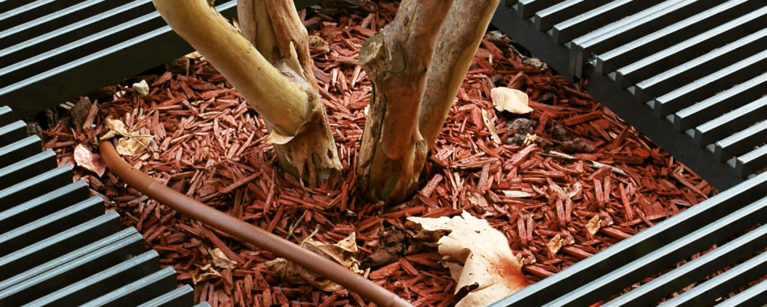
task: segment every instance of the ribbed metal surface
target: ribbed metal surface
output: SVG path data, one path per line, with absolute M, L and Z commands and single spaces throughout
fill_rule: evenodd
M 72 183 L 72 171 L 67 167 L 57 167 L 54 153 L 50 151 L 41 152 L 41 142 L 37 136 L 26 137 L 24 122 L 3 121 L 4 107 L 0 108 L 0 306 L 38 306 L 56 304 L 68 306 L 85 304 L 91 306 L 133 306 L 149 302 L 153 306 L 191 306 L 193 302 L 193 290 L 188 286 L 176 288 L 175 271 L 171 268 L 161 269 L 156 251 L 145 251 L 143 238 L 134 228 L 120 229 L 119 215 L 113 211 L 104 213 L 103 199 L 90 196 L 86 184 L 80 181 Z
M 767 81 L 767 2 L 755 0 L 704 1 L 688 0 L 588 0 L 530 1 L 509 1 L 496 12 L 493 23 L 571 80 L 589 78 L 589 93 L 691 168 L 721 191 L 767 168 L 767 136 L 765 132 Z
M 0 101 L 13 108 L 19 117 L 30 115 L 92 91 L 102 86 L 113 84 L 151 68 L 163 64 L 192 51 L 191 47 L 173 32 L 155 10 L 150 0 L 74 0 L 64 1 L 42 0 L 0 1 Z M 216 1 L 216 9 L 229 19 L 236 15 L 236 0 Z M 319 0 L 295 0 L 296 8 L 304 8 Z M 1 119 L 4 111 L 0 110 Z
M 628 0 L 604 1 L 568 0 L 564 1 L 509 1 L 496 12 L 493 23 L 569 79 L 589 79 L 588 91 L 608 107 L 721 190 L 720 194 L 498 302 L 495 306 L 584 306 L 601 301 L 610 306 L 651 306 L 680 290 L 684 293 L 664 303 L 668 305 L 702 306 L 714 304 L 717 300 L 761 277 L 767 272 L 767 253 L 758 253 L 767 247 L 767 226 L 756 227 L 767 218 L 767 173 L 759 173 L 767 167 L 767 24 L 767 2 L 754 0 L 709 1 L 680 0 L 652 1 Z M 753 306 L 767 303 L 767 282 L 762 282 L 721 303 L 725 306 Z M 714 246 L 719 247 L 675 269 L 676 263 Z M 722 270 L 722 274 L 703 282 L 705 277 Z M 652 281 L 641 284 L 642 279 L 656 275 Z M 697 282 L 695 286 L 685 292 L 681 289 Z M 656 273 L 673 269 L 661 275 Z
M 716 244 L 721 244 L 718 248 L 663 275 L 607 303 L 612 306 L 625 305 L 646 306 L 654 303 L 709 275 L 741 261 L 767 247 L 767 225 L 748 231 L 753 226 L 762 223 L 767 217 L 767 172 L 748 180 L 610 247 L 603 251 L 583 260 L 564 270 L 535 284 L 529 286 L 501 301 L 494 306 L 512 305 L 517 306 L 586 306 L 609 297 L 638 283 L 643 279 L 669 268 L 673 268 L 675 264 Z M 764 264 L 767 253 L 761 253 L 721 275 L 684 293 L 685 301 L 695 302 L 694 306 L 707 305 L 765 274 Z M 736 238 L 731 238 L 743 232 L 747 232 Z M 760 299 L 760 305 L 767 302 Z
M 150 0 L 84 0 L 62 1 L 39 0 L 35 1 L 6 1 L 0 4 L 0 101 L 14 109 L 21 116 L 29 115 L 109 84 L 113 84 L 125 78 L 169 61 L 192 50 L 186 43 L 173 33 L 155 10 Z M 236 0 L 221 1 L 216 8 L 228 17 L 234 17 Z

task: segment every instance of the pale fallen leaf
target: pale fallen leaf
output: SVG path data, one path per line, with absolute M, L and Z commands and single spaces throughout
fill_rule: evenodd
M 486 110 L 482 109 L 481 111 L 484 124 L 488 129 L 491 135 L 491 138 L 493 142 L 497 144 L 501 144 L 501 142 L 500 138 L 496 132 L 494 123 L 491 121 Z
M 548 249 L 553 253 L 551 254 L 556 254 L 561 248 L 563 244 L 560 234 L 556 234 L 547 244 Z
M 600 223 L 600 218 L 598 215 L 594 215 L 585 226 L 588 232 L 592 235 L 596 234 L 599 230 L 601 226 Z
M 302 247 L 340 264 L 345 268 L 355 273 L 360 274 L 364 273 L 359 268 L 360 262 L 353 256 L 358 252 L 355 233 L 351 233 L 348 237 L 335 244 L 322 243 L 309 238 L 305 239 L 301 244 Z M 332 292 L 342 289 L 341 286 L 298 265 L 283 258 L 279 258 L 266 262 L 267 267 L 282 279 L 292 284 L 309 284 L 323 291 Z
M 516 114 L 526 114 L 532 112 L 533 110 L 528 104 L 528 97 L 526 93 L 522 91 L 505 87 L 499 87 L 491 89 L 491 98 L 496 109 L 500 111 L 507 111 Z
M 152 138 L 152 135 L 140 135 L 136 135 L 127 137 L 120 138 L 117 142 L 115 146 L 116 151 L 121 155 L 134 155 L 144 150 L 148 145 Z
M 518 258 L 514 256 L 504 235 L 490 226 L 486 220 L 476 218 L 464 211 L 461 216 L 433 218 L 408 217 L 408 220 L 418 223 L 426 231 L 451 231 L 437 241 L 439 253 L 446 257 L 446 264 L 457 283 L 455 293 L 467 287 L 477 286 L 455 305 L 459 306 L 484 306 L 494 302 L 526 286 L 527 282 L 522 274 L 521 265 Z
M 218 247 L 214 249 L 209 251 L 212 258 L 213 264 L 217 267 L 223 269 L 233 269 L 237 266 L 237 262 L 229 259 Z
M 194 271 L 192 275 L 193 283 L 196 284 L 200 282 L 212 279 L 221 277 L 219 272 L 213 268 L 211 264 L 207 264 L 199 269 Z
M 523 198 L 532 197 L 533 195 L 527 192 L 522 191 L 510 190 L 502 190 L 502 191 L 506 197 L 519 198 Z
M 121 120 L 108 118 L 105 121 L 105 125 L 109 130 L 99 139 L 105 140 L 120 136 L 122 137 L 116 141 L 115 148 L 119 155 L 134 155 L 146 149 L 154 136 L 137 133 L 138 132 L 128 131 L 125 125 Z
M 119 135 L 122 136 L 128 135 L 127 129 L 125 125 L 122 121 L 117 119 L 107 118 L 105 121 L 105 125 L 109 130 L 99 139 L 104 140 L 109 139 Z
M 149 86 L 146 81 L 147 80 L 141 80 L 141 81 L 132 85 L 132 88 L 138 93 L 142 96 L 145 96 L 149 94 Z
M 82 167 L 96 174 L 100 177 L 103 175 L 107 167 L 102 163 L 99 155 L 90 151 L 88 148 L 81 144 L 78 144 L 74 150 L 74 159 L 77 165 Z

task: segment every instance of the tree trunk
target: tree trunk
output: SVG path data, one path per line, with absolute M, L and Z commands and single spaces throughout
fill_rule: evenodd
M 360 62 L 373 83 L 374 92 L 366 122 L 357 171 L 360 178 L 360 189 L 366 198 L 394 203 L 405 201 L 415 190 L 429 147 L 434 143 L 445 120 L 448 111 L 470 65 L 499 0 L 455 0 L 451 1 L 425 0 L 418 1 L 404 0 L 393 22 L 367 41 L 360 53 Z
M 404 0 L 401 4 L 394 20 L 378 33 L 366 41 L 359 55 L 361 65 L 373 83 L 373 93 L 362 139 L 357 172 L 360 179 L 360 190 L 368 199 L 380 199 L 392 203 L 404 201 L 414 190 L 424 163 L 428 147 L 424 142 L 418 129 L 419 109 L 424 90 L 427 74 L 440 28 L 453 0 Z
M 317 91 L 307 44 L 307 34 L 297 14 L 293 3 L 289 0 L 241 1 L 238 6 L 243 30 L 242 35 L 233 27 L 205 0 L 153 0 L 155 6 L 166 21 L 176 32 L 211 62 L 237 89 L 251 106 L 265 119 L 271 130 L 267 140 L 274 145 L 281 164 L 286 170 L 299 176 L 308 184 L 313 185 L 341 169 L 334 141 Z
M 459 89 L 472 62 L 476 51 L 487 29 L 494 12 L 500 0 L 456 0 L 443 25 L 426 82 L 426 90 L 421 107 L 419 126 L 420 131 L 425 141 L 429 146 L 433 147 Z

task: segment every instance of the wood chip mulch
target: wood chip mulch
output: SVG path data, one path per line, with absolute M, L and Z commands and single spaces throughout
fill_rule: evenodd
M 265 143 L 266 125 L 219 73 L 203 59 L 183 59 L 162 73 L 139 76 L 122 85 L 105 87 L 89 96 L 97 102 L 84 120 L 75 113 L 44 132 L 45 147 L 56 150 L 60 164 L 74 165 L 72 154 L 75 145 L 84 143 L 96 153 L 94 137 L 105 131 L 104 117 L 121 118 L 130 129 L 155 137 L 145 152 L 126 158 L 129 163 L 176 190 L 296 243 L 313 234 L 315 240 L 333 243 L 356 231 L 365 276 L 419 306 L 455 304 L 454 283 L 433 246 L 411 241 L 414 232 L 405 219 L 409 216 L 452 216 L 464 210 L 485 219 L 506 235 L 514 252 L 519 253 L 525 264 L 523 271 L 531 282 L 540 280 L 714 194 L 712 187 L 584 92 L 582 84 L 573 84 L 555 74 L 536 58 L 524 57 L 502 34 L 490 33 L 483 41 L 421 178 L 422 186 L 415 197 L 403 205 L 388 208 L 356 198 L 355 166 L 371 87 L 355 56 L 364 40 L 391 20 L 397 10 L 394 4 L 383 2 L 377 12 L 331 17 L 315 12 L 302 12 L 312 35 L 317 35 L 312 49 L 322 96 L 344 168 L 343 174 L 317 188 L 307 188 L 277 167 L 273 149 Z M 105 198 L 108 208 L 120 212 L 124 225 L 136 227 L 146 240 L 146 245 L 159 251 L 164 265 L 172 265 L 179 273 L 178 282 L 191 284 L 211 262 L 210 250 L 218 248 L 238 265 L 233 269 L 220 269 L 217 276 L 195 283 L 195 299 L 216 306 L 321 305 L 370 305 L 358 295 L 344 290 L 326 293 L 305 285 L 291 285 L 281 281 L 262 264 L 274 256 L 180 215 L 128 186 L 109 171 L 100 177 L 77 166 L 75 178 L 89 182 L 92 192 Z M 494 110 L 489 91 L 498 85 L 527 91 L 535 112 L 522 116 Z M 150 94 L 143 97 L 129 86 L 142 79 L 150 84 Z M 494 142 L 482 116 L 484 110 L 501 143 Z

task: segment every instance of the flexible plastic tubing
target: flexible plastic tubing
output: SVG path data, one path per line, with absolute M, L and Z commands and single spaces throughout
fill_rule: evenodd
M 295 263 L 340 285 L 359 294 L 380 306 L 412 306 L 410 303 L 391 292 L 327 259 L 305 249 L 291 242 L 188 197 L 154 180 L 150 177 L 132 167 L 119 156 L 111 142 L 105 140 L 99 145 L 100 154 L 108 168 L 126 182 L 148 196 L 153 198 L 186 215 L 218 229 L 238 239 L 252 244 Z

